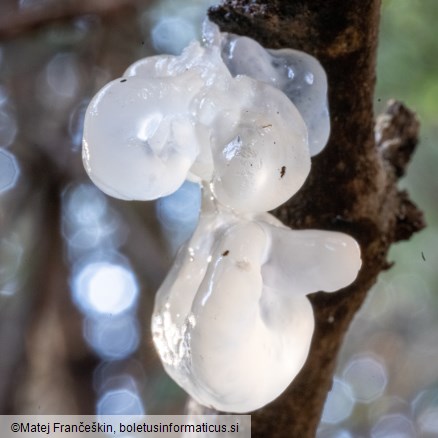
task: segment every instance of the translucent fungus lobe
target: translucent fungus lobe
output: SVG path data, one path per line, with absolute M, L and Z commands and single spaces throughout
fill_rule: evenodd
M 244 219 L 231 214 L 210 203 L 210 207 L 202 212 L 199 224 L 191 240 L 180 250 L 173 267 L 157 294 L 152 326 L 154 340 L 167 372 L 199 402 L 223 411 L 246 412 L 260 408 L 280 395 L 304 364 L 310 347 L 314 325 L 313 310 L 305 294 L 322 290 L 331 291 L 348 285 L 355 277 L 360 266 L 359 245 L 351 238 L 343 234 L 317 230 L 291 231 L 267 213 Z
M 151 200 L 175 192 L 187 178 L 193 181 L 211 183 L 216 198 L 228 207 L 247 212 L 262 212 L 275 208 L 289 199 L 302 185 L 310 170 L 310 159 L 308 140 L 308 129 L 299 111 L 286 94 L 267 81 L 262 81 L 245 74 L 233 76 L 223 59 L 220 47 L 212 45 L 202 46 L 194 41 L 178 56 L 162 55 L 139 60 L 128 68 L 123 77 L 108 84 L 93 98 L 86 112 L 83 147 L 83 158 L 86 169 L 94 183 L 108 194 L 123 199 Z M 265 50 L 257 45 L 257 50 Z
M 125 81 L 115 80 L 104 87 L 92 100 L 87 110 L 84 129 L 83 158 L 85 167 L 94 183 L 109 195 L 123 199 L 149 200 L 170 194 L 181 186 L 198 153 L 199 147 L 193 127 L 194 121 L 188 110 L 188 96 L 197 92 L 197 82 L 191 73 L 186 73 L 192 79 L 176 78 L 166 78 L 145 80 L 135 77 Z

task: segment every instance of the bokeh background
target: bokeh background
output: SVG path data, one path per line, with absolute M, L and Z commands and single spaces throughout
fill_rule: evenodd
M 196 222 L 200 202 L 198 186 L 187 183 L 175 194 L 156 202 L 122 202 L 107 197 L 90 183 L 81 165 L 82 120 L 89 100 L 102 85 L 121 74 L 136 59 L 156 53 L 178 53 L 198 32 L 210 0 L 171 1 L 123 0 L 1 0 L 0 5 L 0 413 L 48 414 L 182 413 L 186 395 L 164 374 L 151 342 L 149 324 L 154 295 L 170 265 L 176 248 L 189 236 Z M 328 397 L 318 433 L 320 438 L 393 437 L 438 437 L 438 249 L 437 194 L 438 75 L 437 0 L 383 0 L 375 111 L 380 112 L 389 98 L 400 99 L 417 112 L 422 124 L 421 142 L 407 176 L 401 183 L 425 212 L 428 228 L 410 241 L 394 246 L 390 255 L 395 267 L 382 275 L 353 322 L 342 349 L 332 391 Z

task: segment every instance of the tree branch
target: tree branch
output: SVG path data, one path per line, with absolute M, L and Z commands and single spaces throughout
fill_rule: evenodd
M 388 268 L 387 255 L 391 243 L 407 238 L 424 227 L 422 215 L 404 192 L 399 192 L 395 184 L 404 171 L 416 144 L 418 126 L 410 112 L 399 104 L 390 106 L 386 116 L 387 128 L 382 131 L 382 121 L 377 124 L 385 143 L 376 146 L 374 130 L 373 99 L 380 1 L 345 0 L 297 0 L 293 2 L 286 0 L 262 1 L 226 0 L 223 4 L 210 10 L 209 16 L 224 31 L 247 35 L 259 41 L 263 46 L 271 48 L 289 47 L 303 50 L 317 57 L 324 67 L 328 76 L 332 131 L 329 143 L 323 152 L 313 159 L 311 173 L 303 188 L 286 204 L 274 212 L 283 222 L 294 228 L 315 228 L 346 232 L 356 238 L 361 246 L 363 266 L 354 284 L 334 294 L 315 293 L 309 297 L 315 312 L 316 327 L 309 356 L 303 369 L 283 395 L 264 408 L 252 414 L 252 437 L 314 437 L 327 393 L 331 386 L 337 355 L 347 328 L 381 271 Z M 396 140 L 398 146 L 389 146 Z
M 74 19 L 84 15 L 108 15 L 113 14 L 127 8 L 131 8 L 135 6 L 137 0 L 68 0 L 60 2 L 52 2 L 47 6 L 36 9 L 34 8 L 17 12 L 10 12 L 0 18 L 0 39 L 11 38 L 27 32 L 32 29 L 36 29 L 45 26 L 50 23 Z

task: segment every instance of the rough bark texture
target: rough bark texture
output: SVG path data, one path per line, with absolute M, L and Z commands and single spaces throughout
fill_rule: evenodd
M 380 1 L 344 0 L 277 0 L 273 1 L 227 0 L 224 4 L 210 10 L 209 17 L 225 31 L 250 36 L 269 48 L 291 47 L 308 52 L 319 59 L 328 75 L 332 131 L 328 146 L 323 152 L 312 160 L 312 171 L 303 189 L 286 204 L 275 211 L 276 216 L 293 228 L 315 228 L 346 232 L 356 238 L 361 246 L 363 265 L 355 284 L 334 294 L 316 293 L 309 297 L 315 311 L 316 328 L 309 357 L 303 369 L 283 395 L 263 409 L 252 413 L 252 437 L 314 437 L 327 393 L 331 387 L 337 354 L 348 326 L 380 272 L 390 267 L 386 257 L 391 243 L 409 237 L 424 226 L 422 214 L 409 199 L 407 193 L 398 191 L 397 182 L 404 171 L 417 142 L 418 123 L 414 114 L 397 102 L 390 103 L 386 113 L 380 117 L 375 130 L 373 111 L 373 98 Z

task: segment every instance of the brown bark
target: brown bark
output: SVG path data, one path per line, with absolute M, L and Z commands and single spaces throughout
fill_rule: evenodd
M 250 36 L 269 48 L 290 47 L 306 51 L 319 59 L 328 75 L 332 133 L 326 149 L 312 160 L 312 171 L 304 187 L 286 204 L 275 211 L 276 216 L 293 228 L 315 228 L 346 232 L 357 239 L 361 247 L 363 265 L 356 281 L 351 286 L 333 294 L 315 293 L 309 297 L 315 311 L 316 327 L 308 360 L 298 376 L 284 393 L 277 400 L 252 414 L 252 437 L 314 437 L 327 393 L 331 386 L 337 355 L 347 328 L 380 272 L 388 268 L 387 253 L 392 243 L 409 237 L 424 227 L 423 215 L 410 200 L 406 192 L 397 190 L 397 182 L 404 171 L 417 142 L 418 123 L 414 114 L 398 103 L 391 103 L 385 115 L 380 118 L 374 133 L 373 98 L 380 1 L 344 0 L 276 0 L 272 1 L 226 0 L 224 4 L 210 10 L 210 18 L 224 31 Z

